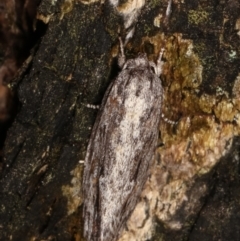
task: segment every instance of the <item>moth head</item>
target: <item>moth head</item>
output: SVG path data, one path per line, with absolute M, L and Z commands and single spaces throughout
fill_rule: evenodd
M 146 54 L 144 53 L 139 53 L 137 58 L 134 59 L 135 65 L 135 67 L 144 68 L 148 67 L 149 66 L 149 62 Z

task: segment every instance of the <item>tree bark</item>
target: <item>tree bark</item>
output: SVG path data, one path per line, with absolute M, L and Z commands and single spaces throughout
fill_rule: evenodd
M 17 79 L 14 86 L 16 90 L 20 105 L 19 110 L 5 140 L 3 166 L 0 182 L 0 240 L 84 240 L 82 236 L 83 226 L 81 185 L 85 152 L 97 110 L 87 108 L 86 104 L 99 105 L 109 84 L 117 76 L 118 35 L 125 36 L 134 25 L 136 30 L 125 47 L 127 58 L 134 58 L 140 52 L 145 52 L 150 60 L 156 61 L 160 48 L 165 48 L 163 72 L 161 78 L 164 89 L 164 102 L 161 110 L 167 118 L 177 121 L 174 125 L 161 121 L 159 144 L 155 162 L 136 209 L 127 223 L 120 240 L 206 240 L 240 240 L 239 169 L 239 134 L 240 130 L 239 113 L 240 102 L 239 98 L 240 22 L 240 5 L 237 0 L 213 1 L 174 0 L 169 21 L 164 23 L 168 1 L 149 1 L 136 11 L 132 10 L 140 5 L 140 1 L 120 3 L 114 6 L 108 2 L 59 0 L 55 1 L 42 0 L 36 16 L 47 24 L 46 30 L 32 53 L 32 60 L 25 72 Z M 128 28 L 127 24 L 133 13 L 135 17 Z

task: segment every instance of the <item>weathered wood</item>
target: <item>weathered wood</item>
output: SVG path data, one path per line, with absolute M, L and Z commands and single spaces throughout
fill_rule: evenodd
M 172 126 L 163 122 L 160 127 L 162 141 L 151 177 L 147 183 L 137 210 L 128 224 L 128 228 L 121 240 L 138 240 L 142 233 L 150 235 L 143 240 L 223 240 L 240 240 L 238 224 L 240 215 L 239 196 L 239 138 L 233 138 L 239 135 L 238 106 L 239 95 L 237 77 L 240 71 L 239 18 L 240 7 L 238 0 L 224 1 L 188 1 L 173 1 L 172 13 L 167 26 L 163 25 L 160 14 L 164 15 L 168 1 L 148 1 L 142 9 L 135 25 L 135 33 L 125 48 L 127 56 L 135 56 L 140 52 L 147 52 L 149 59 L 156 60 L 161 47 L 165 47 L 165 62 L 162 78 L 165 92 L 164 113 L 169 119 L 179 120 L 179 124 Z M 21 107 L 11 127 L 8 131 L 4 149 L 4 157 L 0 183 L 0 240 L 82 240 L 82 221 L 81 206 L 82 202 L 81 185 L 83 166 L 79 161 L 84 159 L 87 144 L 97 111 L 86 108 L 86 104 L 99 104 L 108 85 L 117 73 L 116 59 L 119 31 L 123 37 L 126 33 L 123 19 L 118 13 L 129 7 L 123 4 L 116 9 L 108 3 L 72 1 L 48 1 L 43 0 L 39 6 L 38 17 L 47 23 L 47 29 L 40 41 L 33 59 L 24 75 L 18 80 L 17 93 Z M 180 197 L 178 192 L 170 192 L 174 182 L 185 188 Z M 137 212 L 143 216 L 141 226 L 133 220 Z M 177 202 L 180 207 L 172 208 Z M 214 135 L 212 130 L 216 130 L 218 135 Z M 162 202 L 162 211 L 158 205 Z M 209 160 L 214 160 L 212 167 Z M 158 201 L 153 205 L 156 196 Z M 166 205 L 172 207 L 167 210 Z M 134 237 L 133 230 L 137 230 Z

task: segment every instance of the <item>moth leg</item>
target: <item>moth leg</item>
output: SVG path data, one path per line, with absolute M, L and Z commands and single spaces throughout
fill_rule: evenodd
M 100 107 L 100 105 L 86 104 L 83 103 L 81 104 L 88 108 L 93 109 L 99 109 Z
M 166 117 L 165 116 L 162 112 L 161 118 L 167 123 L 171 125 L 177 125 L 178 124 L 178 120 L 176 121 L 171 120 Z
M 126 61 L 126 57 L 124 53 L 124 48 L 123 43 L 121 37 L 119 37 L 120 47 L 120 52 L 121 52 L 118 58 L 118 64 L 120 68 L 123 68 L 123 64 L 124 65 Z

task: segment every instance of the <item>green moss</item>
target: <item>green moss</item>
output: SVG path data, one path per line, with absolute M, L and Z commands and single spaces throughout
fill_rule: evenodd
M 195 10 L 190 10 L 188 16 L 188 22 L 191 24 L 197 25 L 207 23 L 205 22 L 209 20 L 209 12 L 207 12 L 207 11 L 200 8 L 201 9 Z

